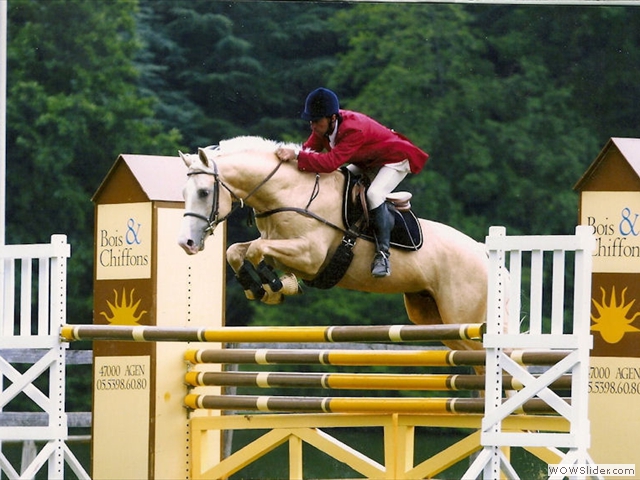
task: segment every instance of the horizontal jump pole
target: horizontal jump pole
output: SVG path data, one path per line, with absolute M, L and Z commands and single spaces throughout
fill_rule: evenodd
M 107 340 L 147 342 L 214 342 L 218 343 L 251 342 L 261 343 L 284 342 L 308 343 L 313 342 L 407 342 L 457 340 L 472 340 L 481 341 L 485 330 L 485 324 L 459 324 L 455 325 L 402 325 L 380 326 L 284 327 L 232 327 L 210 328 L 103 325 L 66 325 L 61 328 L 60 337 L 66 341 L 91 340 Z
M 457 366 L 485 366 L 486 354 L 484 350 L 468 351 L 444 350 L 395 350 L 391 351 L 353 350 L 256 349 L 192 349 L 185 352 L 184 356 L 185 360 L 194 364 L 206 363 L 225 364 L 257 364 L 261 365 L 282 364 L 351 366 L 430 366 L 434 367 Z M 548 351 L 516 350 L 507 354 L 518 364 L 534 366 L 549 366 L 557 363 L 567 356 L 570 352 L 560 350 Z
M 234 410 L 241 411 L 284 412 L 329 413 L 386 413 L 423 414 L 474 414 L 483 413 L 485 400 L 481 398 L 408 398 L 385 397 L 371 398 L 339 397 L 312 397 L 256 396 L 206 395 L 188 394 L 184 400 L 185 406 L 191 409 Z M 530 414 L 549 414 L 556 413 L 547 403 L 540 399 L 533 399 L 528 401 L 513 413 Z
M 225 386 L 271 388 L 311 388 L 334 389 L 373 390 L 407 390 L 438 391 L 485 390 L 485 377 L 480 375 L 412 374 L 358 374 L 336 373 L 258 372 L 200 372 L 192 371 L 185 374 L 185 382 L 189 385 L 196 387 L 201 386 Z M 504 390 L 519 390 L 525 387 L 510 375 L 503 375 L 502 384 Z M 571 376 L 564 375 L 549 386 L 554 390 L 566 390 L 571 388 Z

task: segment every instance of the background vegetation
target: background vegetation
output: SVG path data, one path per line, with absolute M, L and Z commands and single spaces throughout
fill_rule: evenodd
M 482 241 L 491 225 L 504 225 L 514 234 L 571 234 L 577 219 L 577 196 L 571 188 L 610 137 L 636 137 L 639 121 L 640 9 L 633 7 L 566 7 L 501 5 L 340 3 L 336 2 L 222 2 L 207 0 L 9 0 L 7 242 L 12 243 L 45 243 L 53 233 L 66 233 L 73 248 L 69 274 L 69 322 L 90 322 L 92 301 L 93 207 L 90 199 L 119 153 L 171 155 L 244 133 L 302 142 L 309 128 L 298 118 L 307 92 L 323 84 L 337 91 L 345 108 L 360 110 L 403 133 L 432 155 L 426 169 L 403 185 L 413 192 L 418 215 L 447 223 Z M 227 315 L 228 324 L 281 323 L 284 317 L 317 324 L 405 322 L 401 298 L 333 291 L 308 293 L 279 307 L 254 306 L 243 300 L 235 282 L 229 281 Z M 242 213 L 229 222 L 229 242 L 255 238 L 256 232 L 244 225 Z

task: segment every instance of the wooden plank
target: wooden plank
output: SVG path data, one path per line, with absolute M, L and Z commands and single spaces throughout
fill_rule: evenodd
M 30 336 L 32 333 L 31 329 L 32 283 L 32 260 L 29 258 L 21 258 L 20 293 L 20 321 L 19 334 L 23 336 Z
M 0 349 L 0 357 L 11 363 L 35 363 L 41 359 L 50 350 L 40 349 Z M 93 362 L 93 354 L 92 350 L 66 350 L 65 355 L 67 365 L 80 365 L 85 364 L 90 366 Z
M 0 412 L 0 424 L 4 427 L 40 427 L 47 426 L 49 421 L 49 414 L 42 412 Z M 67 425 L 71 428 L 86 428 L 91 427 L 92 412 L 67 412 Z
M 192 472 L 193 478 L 214 479 L 227 478 L 244 468 L 258 459 L 286 442 L 290 436 L 289 430 L 271 430 L 222 461 L 212 468 L 204 472 L 201 470 L 201 466 L 194 463 Z
M 50 334 L 49 311 L 49 300 L 50 286 L 49 282 L 50 278 L 50 262 L 49 258 L 41 258 L 40 257 L 38 267 L 38 335 L 45 335 Z
M 355 449 L 329 435 L 325 432 L 321 430 L 307 428 L 293 430 L 292 433 L 329 456 L 347 465 L 367 478 L 385 478 L 385 468 L 381 465 Z

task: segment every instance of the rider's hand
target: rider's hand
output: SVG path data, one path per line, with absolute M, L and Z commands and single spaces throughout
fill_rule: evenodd
M 288 161 L 295 160 L 297 157 L 296 152 L 292 149 L 282 148 L 278 148 L 276 151 L 276 156 L 282 161 Z

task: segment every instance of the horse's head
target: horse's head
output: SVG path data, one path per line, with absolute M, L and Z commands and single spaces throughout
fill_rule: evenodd
M 291 192 L 285 189 L 294 185 L 299 185 L 299 173 L 295 165 L 288 165 L 281 170 L 289 173 L 273 178 L 285 162 L 279 161 L 275 153 L 280 143 L 258 137 L 238 137 L 233 139 L 221 141 L 220 146 L 213 149 L 199 149 L 198 155 L 190 155 L 180 154 L 188 169 L 188 180 L 183 192 L 185 203 L 185 212 L 179 244 L 189 254 L 194 254 L 203 249 L 206 237 L 238 207 L 246 205 L 259 212 L 271 210 L 275 206 L 282 206 L 285 200 L 291 201 Z M 308 201 L 307 192 L 299 203 Z
M 198 155 L 179 153 L 188 168 L 188 179 L 182 193 L 185 201 L 185 210 L 182 227 L 178 242 L 188 255 L 193 255 L 204 249 L 205 238 L 212 234 L 216 226 L 227 218 L 232 210 L 233 199 L 231 193 L 220 180 L 216 163 L 209 159 L 205 150 L 199 149 Z

